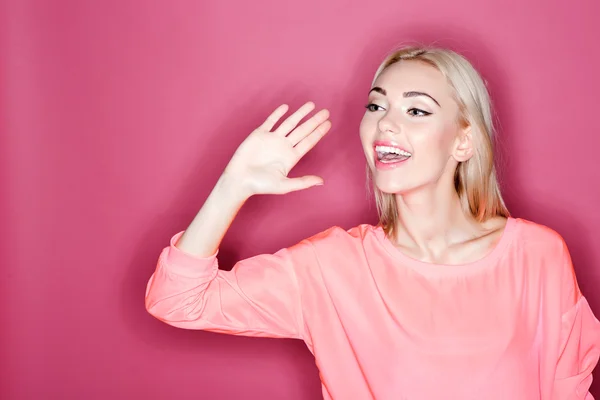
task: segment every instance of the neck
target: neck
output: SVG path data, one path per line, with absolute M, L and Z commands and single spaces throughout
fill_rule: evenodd
M 397 233 L 397 242 L 410 247 L 417 247 L 423 250 L 432 250 L 445 248 L 455 243 L 467 240 L 475 235 L 476 223 L 475 218 L 463 211 L 460 200 L 453 186 L 442 185 L 450 189 L 441 189 L 439 184 L 431 187 L 421 188 L 412 192 L 396 196 L 396 202 L 398 210 L 398 224 L 395 228 Z

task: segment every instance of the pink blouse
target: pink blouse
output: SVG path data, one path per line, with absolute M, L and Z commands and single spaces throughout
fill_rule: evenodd
M 183 232 L 176 234 L 160 255 L 156 270 L 148 282 L 145 307 L 153 316 L 175 327 L 204 330 L 237 335 L 302 339 L 314 355 L 319 369 L 324 399 L 438 400 L 443 399 L 530 400 L 592 400 L 589 391 L 593 370 L 600 355 L 600 325 L 578 287 L 568 250 L 561 236 L 549 228 L 526 220 L 510 218 L 496 247 L 481 260 L 463 265 L 444 265 L 425 263 L 406 256 L 387 239 L 382 228 L 365 224 L 346 230 L 336 226 L 273 254 L 263 254 L 240 261 L 229 271 L 218 270 L 217 250 L 211 257 L 199 258 L 185 253 L 174 246 Z

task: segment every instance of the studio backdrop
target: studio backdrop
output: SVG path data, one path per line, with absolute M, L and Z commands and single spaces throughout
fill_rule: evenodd
M 274 252 L 336 224 L 347 229 L 357 224 L 378 222 L 375 208 L 365 189 L 365 162 L 357 131 L 375 69 L 388 51 L 403 43 L 437 44 L 463 53 L 485 77 L 494 103 L 498 142 L 498 166 L 503 190 L 512 216 L 526 218 L 558 230 L 569 246 L 582 290 L 596 314 L 600 314 L 600 54 L 598 49 L 600 4 L 597 0 L 551 1 L 406 0 L 354 1 L 145 1 L 5 0 L 0 3 L 0 324 L 0 398 L 7 400 L 50 399 L 320 399 L 319 374 L 308 348 L 298 340 L 255 339 L 173 328 L 151 317 L 144 308 L 145 287 L 160 254 L 173 234 L 187 228 L 239 144 L 278 104 L 287 103 L 294 109 L 308 100 L 331 110 L 332 130 L 290 174 L 323 176 L 326 185 L 286 195 L 255 197 L 246 203 L 224 239 L 220 252 L 220 265 L 226 269 L 242 258 Z M 592 392 L 600 397 L 600 386 L 594 383 Z

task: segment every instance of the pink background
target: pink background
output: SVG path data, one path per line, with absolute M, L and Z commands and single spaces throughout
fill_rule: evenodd
M 318 371 L 304 343 L 292 340 L 254 339 L 175 329 L 154 319 L 144 311 L 144 289 L 160 252 L 173 234 L 187 227 L 239 143 L 275 106 L 287 101 L 295 108 L 309 99 L 331 110 L 334 129 L 298 166 L 292 175 L 321 174 L 327 185 L 291 195 L 253 198 L 244 207 L 225 238 L 220 254 L 223 266 L 258 253 L 273 252 L 332 225 L 350 227 L 362 222 L 376 223 L 376 213 L 365 197 L 364 162 L 357 133 L 372 74 L 386 51 L 407 39 L 439 43 L 463 52 L 488 79 L 498 115 L 503 186 L 512 213 L 558 229 L 570 246 L 581 286 L 596 313 L 600 314 L 600 247 L 599 119 L 600 57 L 598 48 L 600 4 L 597 0 L 544 2 L 544 7 L 521 1 L 437 0 L 360 2 L 356 1 L 148 2 L 129 0 L 93 2 L 11 0 L 0 5 L 0 80 L 1 276 L 0 399 L 320 399 Z

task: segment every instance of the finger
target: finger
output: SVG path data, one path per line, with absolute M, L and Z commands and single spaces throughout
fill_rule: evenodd
M 329 118 L 329 112 L 327 109 L 323 109 L 314 115 L 308 120 L 298 127 L 290 134 L 287 137 L 294 147 L 297 144 L 313 131 L 321 124 Z
M 320 125 L 294 147 L 298 154 L 300 158 L 302 157 L 316 145 L 325 135 L 329 131 L 331 127 L 331 121 L 327 120 Z
M 294 113 L 290 116 L 276 129 L 275 134 L 285 136 L 295 128 L 299 122 L 315 108 L 315 104 L 309 101 L 302 106 Z
M 290 178 L 286 179 L 281 187 L 283 191 L 282 194 L 285 193 L 307 189 L 311 187 L 323 184 L 323 178 L 316 176 L 312 176 L 308 175 L 310 176 L 306 176 L 295 178 Z
M 282 104 L 273 111 L 267 118 L 259 127 L 258 129 L 268 132 L 270 131 L 283 115 L 287 112 L 289 108 L 287 104 Z

